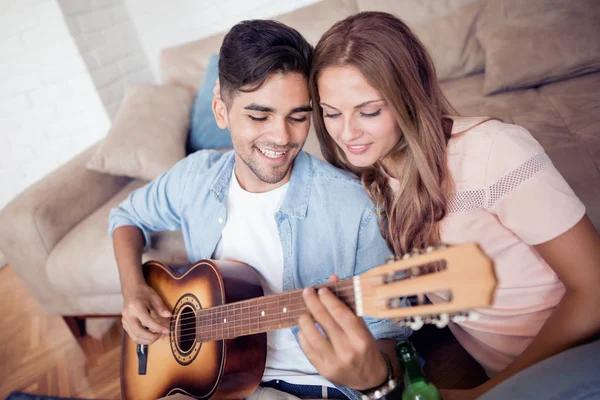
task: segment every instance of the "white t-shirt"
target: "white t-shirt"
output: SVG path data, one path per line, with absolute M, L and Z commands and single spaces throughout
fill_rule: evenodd
M 214 259 L 239 261 L 252 266 L 259 274 L 265 295 L 282 292 L 283 254 L 275 217 L 286 195 L 288 184 L 265 193 L 250 193 L 241 188 L 233 172 L 227 199 L 227 216 L 221 238 L 213 255 Z M 309 361 L 288 328 L 267 333 L 267 355 L 266 366 L 262 381 L 278 379 L 295 384 L 325 385 L 333 387 L 334 385 L 320 375 Z

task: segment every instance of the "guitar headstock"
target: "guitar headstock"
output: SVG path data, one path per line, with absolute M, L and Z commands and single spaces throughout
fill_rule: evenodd
M 357 299 L 357 314 L 365 316 L 398 319 L 398 322 L 418 329 L 425 323 L 433 323 L 442 328 L 450 319 L 459 322 L 473 317 L 467 311 L 477 308 L 489 306 L 493 300 L 494 291 L 497 282 L 492 262 L 475 242 L 452 246 L 442 246 L 414 252 L 406 255 L 401 260 L 392 260 L 385 264 L 370 270 L 365 274 L 355 277 L 360 287 Z M 411 303 L 408 307 L 407 300 Z

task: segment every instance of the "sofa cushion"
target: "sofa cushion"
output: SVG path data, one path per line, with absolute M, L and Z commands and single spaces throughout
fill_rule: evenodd
M 554 107 L 570 131 L 575 142 L 579 143 L 577 152 L 556 154 L 553 159 L 563 164 L 563 169 L 574 170 L 565 173 L 573 176 L 572 181 L 578 178 L 577 182 L 571 183 L 575 190 L 580 187 L 579 194 L 586 205 L 588 214 L 595 223 L 596 227 L 600 229 L 600 172 L 600 73 L 595 73 L 543 86 L 537 89 Z
M 203 82 L 198 91 L 194 100 L 191 112 L 189 133 L 187 141 L 187 152 L 191 153 L 201 149 L 213 149 L 232 148 L 232 141 L 228 130 L 219 128 L 216 122 L 212 109 L 212 101 L 214 97 L 213 90 L 216 81 L 218 77 L 218 62 L 219 58 L 217 54 L 213 54 L 210 59 Z
M 457 78 L 484 71 L 485 55 L 475 35 L 478 18 L 483 7 L 480 2 L 475 2 L 449 14 L 414 26 L 413 30 L 425 47 L 431 56 L 435 66 L 438 80 L 443 81 Z
M 400 1 L 380 0 L 357 0 L 358 8 L 360 12 L 365 11 L 380 11 L 390 13 L 397 16 L 410 26 L 414 26 L 449 14 L 462 8 L 472 3 L 481 2 L 481 0 L 404 0 Z
M 436 68 L 438 80 L 443 81 L 468 75 L 484 70 L 484 53 L 475 35 L 477 23 L 485 2 L 478 0 L 415 0 L 399 1 L 377 0 L 358 0 L 359 11 L 379 11 L 391 13 L 399 18 L 409 26 L 425 46 L 432 58 Z
M 538 92 L 534 89 L 502 93 L 494 96 L 485 96 L 482 92 L 484 80 L 484 73 L 473 76 L 441 84 L 441 88 L 448 99 L 461 115 L 468 116 L 490 116 L 499 118 L 505 122 L 520 125 L 529 130 L 532 134 L 542 145 L 547 150 L 551 148 L 572 143 L 572 136 L 568 128 L 552 104 Z
M 88 163 L 89 169 L 114 175 L 123 176 L 145 180 L 151 180 L 172 167 L 176 162 L 185 157 L 185 145 L 188 132 L 190 112 L 194 93 L 185 88 L 167 85 L 137 84 L 129 86 L 126 90 L 122 104 L 106 137 Z
M 485 64 L 486 74 L 483 90 L 486 95 L 503 91 L 538 86 L 542 84 L 600 70 L 600 23 L 600 9 L 596 0 L 559 1 L 541 0 L 522 1 L 510 0 L 491 0 L 488 4 L 477 36 L 485 51 Z
M 117 294 L 121 293 L 118 270 L 114 256 L 111 237 L 108 233 L 108 217 L 111 209 L 123 201 L 130 192 L 144 185 L 143 181 L 136 180 L 128 184 L 110 200 L 88 217 L 83 220 L 62 239 L 55 247 L 50 254 L 46 265 L 49 280 L 57 289 L 68 294 L 79 295 Z M 151 249 L 143 255 L 143 262 L 152 259 L 162 261 L 171 265 L 186 265 L 188 261 L 183 242 L 183 238 L 180 232 L 161 232 L 153 235 Z
M 600 173 L 598 169 L 598 165 L 593 161 L 593 148 L 600 151 L 600 143 L 598 142 L 591 144 L 576 142 L 574 145 L 551 149 L 547 153 L 550 158 L 557 169 L 564 177 L 585 206 L 587 215 L 589 216 L 596 229 L 600 231 Z M 595 154 L 596 158 L 600 154 Z
M 593 129 L 600 124 L 600 73 L 585 76 L 533 89 L 507 92 L 492 96 L 486 96 L 482 94 L 484 79 L 483 74 L 441 84 L 443 92 L 461 115 L 470 116 L 480 116 L 485 115 L 497 117 L 506 122 L 514 123 L 528 129 L 544 148 L 554 164 L 586 207 L 587 214 L 598 229 L 600 229 L 600 139 L 599 129 Z M 565 105 L 569 102 L 580 105 L 584 110 L 575 112 Z
M 213 36 L 166 49 L 161 52 L 159 63 L 163 82 L 185 86 L 195 91 L 200 85 L 209 61 L 211 54 L 219 52 L 225 33 L 221 33 Z M 317 3 L 274 18 L 279 21 L 296 29 L 311 43 L 315 46 L 322 34 L 336 22 L 358 11 L 355 1 L 347 0 L 329 0 Z
M 583 140 L 589 140 L 600 143 L 600 72 L 598 72 L 551 84 L 545 85 L 539 88 L 539 92 L 551 102 L 566 125 L 573 135 Z M 600 166 L 600 158 L 596 158 L 595 161 Z

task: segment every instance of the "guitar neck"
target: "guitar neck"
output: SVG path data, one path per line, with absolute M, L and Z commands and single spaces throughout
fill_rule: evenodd
M 298 317 L 307 311 L 302 293 L 303 289 L 291 291 L 242 301 L 201 310 L 196 317 L 196 339 L 201 342 L 228 339 L 287 328 L 297 325 Z M 314 289 L 326 287 L 330 290 L 344 303 L 356 313 L 356 305 L 353 278 L 318 286 Z

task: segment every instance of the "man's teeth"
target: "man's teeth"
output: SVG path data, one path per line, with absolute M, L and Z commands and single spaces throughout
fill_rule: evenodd
M 285 151 L 278 152 L 259 148 L 259 151 L 269 158 L 278 158 L 282 156 L 287 152 Z

